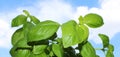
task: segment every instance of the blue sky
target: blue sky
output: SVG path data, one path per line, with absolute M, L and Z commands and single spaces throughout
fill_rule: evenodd
M 10 27 L 10 23 L 12 19 L 13 18 L 17 15 L 22 13 L 22 10 L 25 9 L 29 11 L 30 11 L 30 13 L 36 16 L 41 20 L 45 20 L 48 19 L 53 20 L 58 22 L 63 23 L 69 20 L 73 19 L 77 21 L 77 18 L 81 15 L 83 16 L 88 13 L 96 13 L 102 16 L 104 20 L 105 24 L 101 28 L 95 29 L 90 29 L 90 35 L 89 40 L 92 44 L 93 42 L 94 47 L 98 47 L 99 45 L 101 48 L 101 41 L 97 35 L 99 33 L 103 33 L 109 35 L 110 39 L 110 43 L 112 43 L 115 47 L 115 52 L 114 50 L 115 57 L 119 57 L 120 56 L 120 52 L 117 50 L 120 50 L 120 44 L 119 46 L 120 40 L 120 26 L 119 28 L 120 22 L 120 16 L 119 18 L 120 13 L 120 9 L 119 4 L 120 6 L 120 1 L 118 0 L 86 0 L 33 0 L 35 1 L 31 0 L 0 0 L 0 24 L 3 24 L 1 25 L 0 26 L 0 57 L 11 57 L 9 53 L 10 47 L 11 49 L 11 44 L 10 42 L 11 38 L 10 38 L 12 34 L 15 30 L 17 28 L 12 28 Z M 100 57 L 104 57 L 103 53 L 99 51 L 96 52 L 102 56 Z

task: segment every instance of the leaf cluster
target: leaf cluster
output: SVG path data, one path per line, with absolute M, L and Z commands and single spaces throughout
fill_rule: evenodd
M 12 38 L 11 42 L 13 46 L 10 51 L 11 56 L 14 57 L 99 57 L 96 53 L 96 51 L 94 47 L 92 45 L 88 40 L 89 34 L 89 28 L 96 28 L 100 27 L 104 24 L 103 20 L 101 16 L 97 14 L 91 13 L 88 14 L 83 17 L 84 16 L 81 16 L 78 18 L 79 22 L 78 24 L 76 21 L 72 20 L 66 22 L 61 25 L 58 23 L 54 21 L 49 20 L 43 21 L 39 21 L 39 19 L 32 15 L 30 15 L 28 11 L 24 10 L 22 11 L 26 14 L 22 14 L 15 17 L 12 21 L 11 25 L 12 27 L 16 27 L 21 26 L 21 28 L 17 29 L 12 36 Z M 112 46 L 109 42 L 109 37 L 106 35 L 102 34 L 98 34 L 103 42 L 103 48 L 99 49 L 106 53 L 106 57 L 114 57 L 113 53 L 114 49 L 113 44 Z M 62 37 L 58 37 L 57 34 L 57 32 L 60 27 L 61 27 L 62 35 Z M 77 47 L 73 48 L 74 45 L 77 45 Z M 80 52 L 76 52 L 77 49 Z

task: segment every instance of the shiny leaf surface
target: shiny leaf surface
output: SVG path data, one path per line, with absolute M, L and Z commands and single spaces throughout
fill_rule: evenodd
M 84 23 L 88 25 L 88 26 L 92 28 L 96 28 L 102 26 L 104 24 L 103 21 L 102 17 L 100 15 L 92 13 L 85 15 L 84 18 Z
M 56 33 L 59 27 L 59 24 L 55 22 L 51 21 L 43 21 L 45 22 L 41 22 L 33 28 L 32 27 L 32 31 L 31 29 L 28 34 L 29 34 L 28 37 L 28 42 L 38 41 L 47 39 L 51 37 L 53 35 L 55 34 L 53 33 Z

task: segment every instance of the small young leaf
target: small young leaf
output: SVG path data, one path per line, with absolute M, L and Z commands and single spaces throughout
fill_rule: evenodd
M 47 45 L 35 45 L 33 48 L 33 54 L 40 54 L 44 52 L 45 52 L 45 50 L 47 47 Z
M 23 10 L 24 13 L 28 16 L 30 16 L 29 12 L 27 10 Z
M 81 48 L 80 52 L 82 56 L 83 57 L 97 57 L 96 52 L 92 45 L 88 42 L 87 42 L 82 46 L 82 50 Z
M 12 27 L 15 27 L 23 24 L 27 22 L 27 17 L 24 15 L 19 15 L 12 20 L 12 25 L 11 23 Z
M 34 21 L 32 22 L 36 24 L 40 23 L 39 19 L 34 16 L 30 16 L 32 15 L 28 16 L 30 17 L 31 21 Z
M 63 50 L 61 46 L 57 44 L 53 44 L 52 47 L 52 49 L 54 53 L 57 57 L 63 57 Z
M 78 19 L 79 19 L 79 23 L 80 25 L 84 24 L 84 19 L 81 15 Z
M 12 36 L 12 45 L 14 46 L 20 39 L 24 38 L 24 32 L 23 28 L 19 28 L 21 29 L 16 30 Z
M 104 48 L 108 47 L 109 43 L 109 37 L 108 36 L 103 34 L 99 34 L 99 36 L 101 39 L 103 43 L 103 48 Z
M 104 24 L 103 21 L 102 17 L 96 14 L 91 13 L 84 16 L 84 21 L 88 26 L 92 28 L 96 28 L 102 26 Z
M 31 29 L 28 33 L 29 34 L 28 37 L 28 42 L 38 41 L 47 39 L 51 37 L 53 35 L 55 34 L 53 33 L 56 33 L 59 27 L 59 24 L 53 21 L 48 21 L 50 20 L 42 22 L 41 22 Z

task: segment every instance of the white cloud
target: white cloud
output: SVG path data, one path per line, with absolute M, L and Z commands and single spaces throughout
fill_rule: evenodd
M 9 30 L 9 24 L 3 20 L 0 20 L 0 23 L 1 25 L 0 25 L 0 47 L 9 47 L 11 45 L 9 44 L 10 43 L 10 39 L 8 34 L 11 34 L 9 33 L 11 31 Z M 9 31 L 9 32 L 8 31 Z
M 92 40 L 97 43 L 101 43 L 100 39 L 97 35 L 98 33 L 102 33 L 107 34 L 110 38 L 110 39 L 118 32 L 120 32 L 120 25 L 119 27 L 120 23 L 120 16 L 119 18 L 120 13 L 120 9 L 119 4 L 120 6 L 120 0 L 101 0 L 101 8 L 92 8 L 88 9 L 87 7 L 81 7 L 81 6 L 77 8 L 77 12 L 75 13 L 78 14 L 74 16 L 78 16 L 77 17 L 82 14 L 83 16 L 88 13 L 96 13 L 102 16 L 104 20 L 104 24 L 105 23 L 101 28 L 95 29 L 90 29 L 90 33 L 91 33 L 89 41 L 90 40 Z
M 62 0 L 44 0 L 46 1 L 41 1 L 37 3 L 34 3 L 33 5 L 26 7 L 19 7 L 16 9 L 8 13 L 1 13 L 0 16 L 1 20 L 0 18 L 0 24 L 4 24 L 1 26 L 0 27 L 0 47 L 10 48 L 9 47 L 11 46 L 11 39 L 10 41 L 12 33 L 16 30 L 15 29 L 11 29 L 10 24 L 11 21 L 13 17 L 15 17 L 17 15 L 22 13 L 22 10 L 27 9 L 32 14 L 36 16 L 41 20 L 43 21 L 44 20 L 52 20 L 62 23 L 67 22 L 65 21 L 73 19 L 75 20 L 79 20 L 77 19 L 80 15 L 84 16 L 86 14 L 91 12 L 94 13 L 100 14 L 103 18 L 105 23 L 103 27 L 96 29 L 90 29 L 90 33 L 91 35 L 89 40 L 93 40 L 94 42 L 99 43 L 101 42 L 97 35 L 99 33 L 104 33 L 110 36 L 111 39 L 113 35 L 119 31 L 120 31 L 120 26 L 119 28 L 120 22 L 119 24 L 120 19 L 119 14 L 120 16 L 120 11 L 119 11 L 120 9 L 119 4 L 120 6 L 120 1 L 118 0 L 100 0 L 101 4 L 101 8 L 92 8 L 88 9 L 88 7 L 82 6 L 78 7 L 75 13 L 73 10 L 73 7 L 69 4 L 66 3 Z

